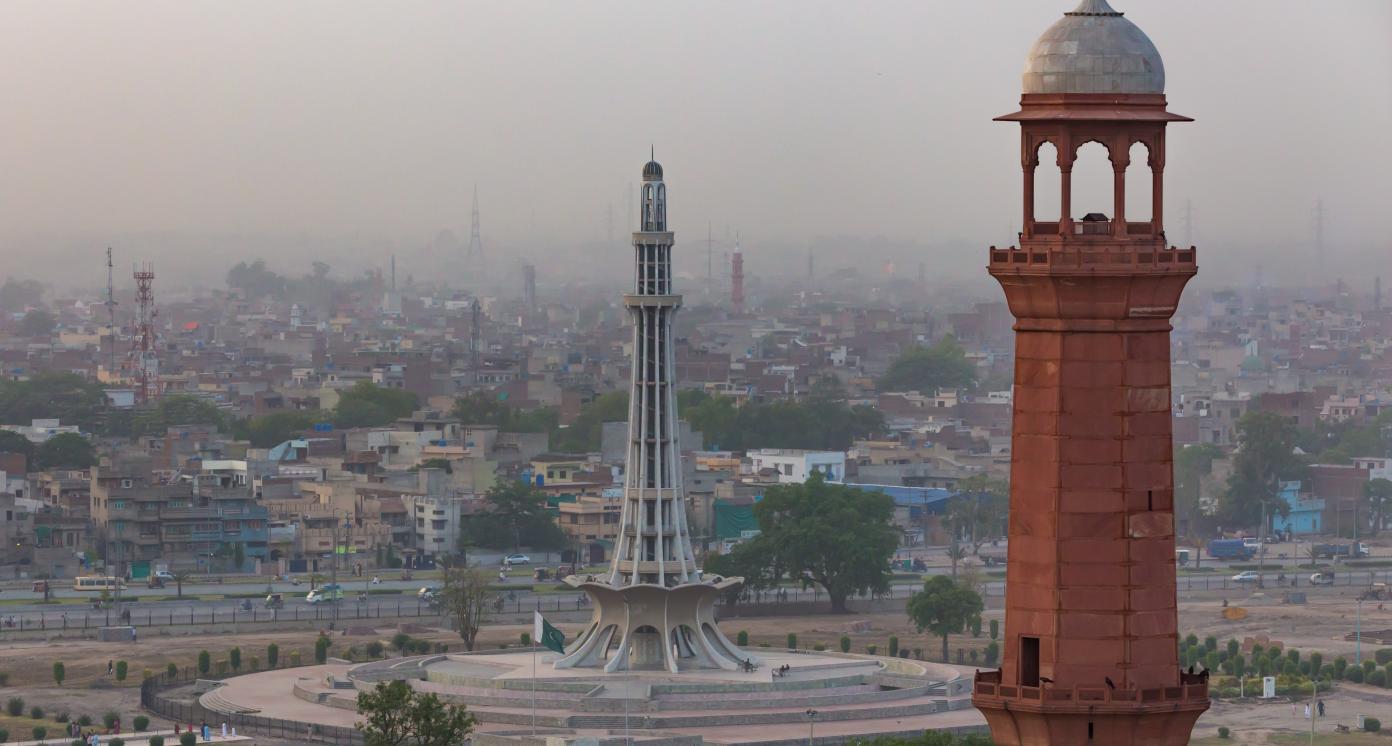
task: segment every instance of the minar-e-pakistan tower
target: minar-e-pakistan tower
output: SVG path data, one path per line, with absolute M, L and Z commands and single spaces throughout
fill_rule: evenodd
M 1137 744 L 1153 746 L 1187 744 L 1196 719 L 1208 708 L 1207 676 L 1181 672 L 1178 661 L 1170 373 L 1170 321 L 1186 284 L 1196 273 L 1196 250 L 1167 247 L 1162 206 L 1167 123 L 1191 120 L 1167 111 L 1162 58 L 1143 32 L 1103 0 L 1085 0 L 1041 35 L 1026 62 L 1020 110 L 997 119 L 1020 123 L 1024 213 L 1019 248 L 989 251 L 988 269 L 1001 285 L 1016 321 L 1012 450 L 1004 651 L 1001 670 L 977 674 L 972 701 L 989 723 L 994 742 L 1002 746 Z M 1108 151 L 1113 177 L 1113 217 L 1093 212 L 1076 221 L 1071 206 L 1071 176 L 1078 149 L 1095 141 Z M 1035 220 L 1033 178 L 1045 142 L 1054 146 L 1062 181 L 1058 222 Z M 1125 214 L 1128 167 L 1150 177 L 1150 219 L 1134 220 Z M 1147 159 L 1131 163 L 1132 147 L 1141 143 Z
M 677 423 L 673 318 L 682 301 L 674 292 L 671 265 L 673 234 L 667 227 L 667 194 L 661 165 L 652 159 L 644 166 L 640 202 L 641 225 L 633 235 L 635 268 L 632 291 L 623 297 L 634 324 L 625 487 L 619 534 L 611 564 L 606 574 L 566 578 L 567 583 L 586 592 L 594 602 L 594 619 L 554 665 L 558 668 L 602 666 L 606 672 L 634 669 L 677 671 L 696 668 L 738 669 L 740 660 L 751 659 L 718 631 L 713 608 L 719 593 L 741 583 L 742 578 L 703 578 L 694 561 L 686 517 Z

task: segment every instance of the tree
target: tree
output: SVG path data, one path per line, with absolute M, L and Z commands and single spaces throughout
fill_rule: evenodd
M 948 518 L 953 528 L 955 539 L 964 535 L 971 542 L 973 554 L 979 553 L 980 546 L 988 539 L 1003 533 L 1002 523 L 1007 511 L 1008 485 L 1003 481 L 989 478 L 982 473 L 962 480 L 958 487 L 958 495 L 949 503 Z
M 215 404 L 205 399 L 187 395 L 172 395 L 160 398 L 152 407 L 134 413 L 131 424 L 132 434 L 138 436 L 147 435 L 163 435 L 170 427 L 188 425 L 210 425 L 223 430 L 226 426 L 225 417 Z
M 1233 461 L 1233 471 L 1228 480 L 1226 490 L 1220 501 L 1220 509 L 1227 524 L 1249 526 L 1259 523 L 1264 511 L 1269 523 L 1277 515 L 1287 515 L 1290 505 L 1280 497 L 1280 482 L 1298 479 L 1302 476 L 1304 464 L 1295 454 L 1297 427 L 1286 418 L 1270 412 L 1250 412 L 1238 420 L 1236 425 L 1239 447 Z
M 185 569 L 176 569 L 171 571 L 177 590 L 176 597 L 182 599 L 182 585 L 192 577 L 192 573 Z
M 1382 528 L 1386 511 L 1392 504 L 1392 481 L 1385 478 L 1376 478 L 1365 482 L 1363 486 L 1363 493 L 1376 517 L 1373 526 L 1374 536 Z
M 470 528 L 475 543 L 489 548 L 518 550 L 523 546 L 547 549 L 557 548 L 564 544 L 565 536 L 547 507 L 545 496 L 530 483 L 519 480 L 500 480 L 484 495 L 489 510 L 475 515 Z
M 495 594 L 490 588 L 491 577 L 481 569 L 461 566 L 444 568 L 443 583 L 439 593 L 441 608 L 452 620 L 467 649 L 472 652 L 486 610 L 491 604 Z
M 358 693 L 357 708 L 363 720 L 356 725 L 363 735 L 365 746 L 451 746 L 464 742 L 476 723 L 464 706 L 444 704 L 434 693 L 418 693 L 404 680 L 381 682 L 372 690 Z
M 10 276 L 0 288 L 0 311 L 15 312 L 41 304 L 44 290 L 44 286 L 36 280 L 17 280 Z
M 941 636 L 943 660 L 948 661 L 948 649 L 949 635 L 962 632 L 967 625 L 980 615 L 983 609 L 983 601 L 978 593 L 945 576 L 937 575 L 926 581 L 923 589 L 910 598 L 907 605 L 907 613 L 919 632 L 930 631 L 934 634 Z
M 61 469 L 85 469 L 96 463 L 95 448 L 87 438 L 75 433 L 59 433 L 38 446 L 35 453 L 35 466 L 36 470 Z
M 264 260 L 257 259 L 249 264 L 243 261 L 229 269 L 226 279 L 227 284 L 230 288 L 242 290 L 248 297 L 253 298 L 266 296 L 277 298 L 284 294 L 287 282 L 285 278 L 267 269 Z
M 552 448 L 558 451 L 580 453 L 600 450 L 602 437 L 602 424 L 606 422 L 627 420 L 629 405 L 627 391 L 617 391 L 601 395 L 582 408 L 580 413 L 570 425 L 555 432 L 551 438 Z
M 877 385 L 880 391 L 918 391 L 925 394 L 932 394 L 943 388 L 952 389 L 972 387 L 975 382 L 975 367 L 966 357 L 965 352 L 953 337 L 947 336 L 930 347 L 914 346 L 907 348 L 891 365 Z
M 95 430 L 106 408 L 106 396 L 101 386 L 71 373 L 40 373 L 25 381 L 0 380 L 0 423 L 25 423 L 42 418 L 57 418 L 65 425 L 75 425 L 86 431 Z
M 272 448 L 311 428 L 317 423 L 325 421 L 329 418 L 329 412 L 292 410 L 252 417 L 238 423 L 233 432 L 240 438 L 249 440 L 252 446 L 258 448 Z
M 54 662 L 52 666 L 52 675 L 54 680 L 58 686 L 62 685 L 66 675 L 65 666 L 63 662 Z
M 32 310 L 27 313 L 19 324 L 18 331 L 21 336 L 36 338 L 48 338 L 58 323 L 51 314 L 41 310 Z
M 369 381 L 360 381 L 341 394 L 333 417 L 335 425 L 346 428 L 361 427 L 375 427 L 389 424 L 400 418 L 409 417 L 417 406 L 416 394 L 407 391 L 376 386 Z
M 958 564 L 967 557 L 968 553 L 966 549 L 960 545 L 954 542 L 948 549 L 946 553 L 947 558 L 951 561 L 951 573 L 954 579 L 957 575 Z
M 830 597 L 833 612 L 845 613 L 847 597 L 856 592 L 883 592 L 888 589 L 889 561 L 898 543 L 898 534 L 893 526 L 894 502 L 888 495 L 825 482 L 821 474 L 816 472 L 803 484 L 774 485 L 753 508 L 762 533 L 739 546 L 734 553 L 737 559 L 754 560 L 742 564 L 754 570 L 756 562 L 763 562 L 762 577 L 769 580 L 784 576 L 821 585 Z
M 7 430 L 0 430 L 0 453 L 15 453 L 24 455 L 31 468 L 35 452 L 35 445 L 25 437 L 13 431 Z

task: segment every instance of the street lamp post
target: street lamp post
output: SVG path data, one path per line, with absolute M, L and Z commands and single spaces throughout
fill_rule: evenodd
M 1356 640 L 1355 655 L 1355 665 L 1361 665 L 1361 613 L 1362 597 L 1356 601 L 1356 631 L 1355 636 Z
M 809 731 L 808 746 L 813 746 L 815 735 L 815 720 L 818 713 L 816 709 L 809 709 L 805 712 L 809 720 Z

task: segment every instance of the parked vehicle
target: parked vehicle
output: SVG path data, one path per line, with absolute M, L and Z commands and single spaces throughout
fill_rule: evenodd
M 1247 583 L 1260 583 L 1261 577 L 1258 572 L 1249 570 L 1238 573 L 1231 578 L 1233 582 L 1246 584 Z
M 1374 582 L 1359 596 L 1359 600 L 1383 600 L 1389 597 L 1386 583 L 1380 582 Z
M 267 596 L 264 603 L 265 607 L 271 609 L 279 609 L 284 607 L 284 596 L 280 593 L 272 593 Z
M 1176 549 L 1176 564 L 1182 567 L 1188 565 L 1190 558 L 1190 549 Z
M 526 565 L 531 563 L 529 555 L 519 553 L 506 556 L 503 560 L 503 564 L 508 565 Z
M 166 569 L 162 569 L 154 572 L 151 576 L 153 578 L 157 578 L 161 581 L 166 582 L 175 582 L 175 575 L 170 571 Z
M 418 600 L 429 603 L 433 601 L 441 590 L 435 586 L 424 586 L 419 589 L 417 594 Z
M 74 591 L 105 591 L 126 590 L 126 584 L 114 576 L 80 576 L 74 579 Z
M 1349 559 L 1365 558 L 1369 556 L 1368 546 L 1360 542 L 1348 544 L 1315 544 L 1311 550 L 1316 558 L 1323 558 L 1332 559 L 1336 558 Z
M 1244 537 L 1242 540 L 1244 546 L 1252 550 L 1254 553 L 1260 550 L 1261 546 L 1261 540 L 1257 537 Z
M 1319 572 L 1312 574 L 1309 578 L 1310 584 L 1316 586 L 1330 586 L 1334 585 L 1334 574 L 1327 572 Z
M 1255 550 L 1248 546 L 1244 539 L 1214 539 L 1209 542 L 1207 548 L 1210 557 L 1217 559 L 1250 559 L 1256 554 Z

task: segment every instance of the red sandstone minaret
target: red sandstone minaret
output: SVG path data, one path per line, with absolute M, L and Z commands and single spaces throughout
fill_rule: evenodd
M 737 239 L 734 251 L 731 257 L 731 304 L 735 314 L 743 314 L 745 309 L 745 299 L 743 282 L 744 278 L 742 253 Z
M 1187 744 L 1195 720 L 1209 706 L 1206 679 L 1181 673 L 1177 659 L 1169 325 L 1185 284 L 1196 272 L 1196 251 L 1167 247 L 1162 212 L 1166 124 L 1191 120 L 1166 111 L 1162 59 L 1145 34 L 1102 0 L 1085 0 L 1041 36 L 1026 62 L 1021 110 L 997 119 L 1021 123 L 1024 209 L 1020 248 L 990 249 L 989 272 L 1001 283 L 1017 325 L 1004 655 L 1001 670 L 977 675 L 973 698 L 999 745 Z M 1094 213 L 1076 221 L 1071 206 L 1071 170 L 1079 148 L 1092 141 L 1107 149 L 1114 176 L 1112 217 Z M 1038 222 L 1034 215 L 1034 176 L 1043 144 L 1053 144 L 1062 178 L 1059 222 Z M 1150 171 L 1152 214 L 1147 222 L 1126 219 L 1125 192 L 1127 168 Z M 1149 151 L 1145 162 L 1129 162 L 1135 142 Z

